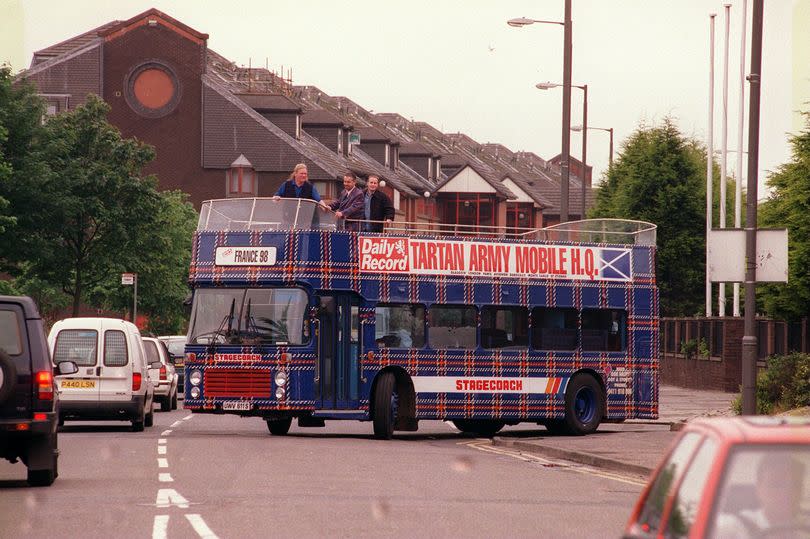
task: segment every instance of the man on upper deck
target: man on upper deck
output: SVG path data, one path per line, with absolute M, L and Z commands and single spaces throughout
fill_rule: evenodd
M 335 212 L 337 217 L 349 220 L 359 220 L 364 218 L 364 195 L 362 191 L 356 187 L 356 175 L 350 171 L 344 174 L 343 179 L 344 189 L 337 200 L 333 201 L 329 206 Z M 355 221 L 346 223 L 346 230 L 359 230 L 359 223 Z
M 313 200 L 322 204 L 320 195 L 314 185 L 308 182 L 308 173 L 306 164 L 300 163 L 295 166 L 290 179 L 283 182 L 272 199 L 276 200 L 283 198 L 301 198 Z

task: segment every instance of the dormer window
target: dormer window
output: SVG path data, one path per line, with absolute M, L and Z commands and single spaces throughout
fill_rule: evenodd
M 296 117 L 295 126 L 295 137 L 296 139 L 300 139 L 301 137 L 302 119 L 300 114 L 296 114 L 295 119 Z
M 384 145 L 385 150 L 384 155 L 384 164 L 386 167 L 390 167 L 390 147 L 389 143 Z
M 342 128 L 338 128 L 337 147 L 337 152 L 339 155 L 343 155 L 343 130 Z
M 257 175 L 251 164 L 244 155 L 240 155 L 230 166 L 226 173 L 226 189 L 227 197 L 237 197 L 256 196 L 257 192 Z

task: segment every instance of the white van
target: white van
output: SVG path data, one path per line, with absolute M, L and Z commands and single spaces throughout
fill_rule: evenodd
M 54 324 L 48 338 L 54 364 L 64 361 L 74 361 L 78 367 L 78 373 L 55 377 L 59 395 L 60 406 L 59 419 L 60 425 L 66 420 L 118 420 L 131 421 L 134 431 L 142 431 L 145 426 L 152 426 L 154 417 L 153 410 L 154 388 L 149 376 L 146 355 L 138 328 L 130 322 L 120 319 L 93 317 L 66 318 Z

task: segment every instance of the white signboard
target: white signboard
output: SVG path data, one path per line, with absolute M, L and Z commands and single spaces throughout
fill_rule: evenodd
M 133 285 L 134 283 L 135 278 L 135 274 L 133 273 L 122 273 L 121 278 L 121 284 L 124 285 Z
M 271 266 L 276 264 L 276 247 L 237 247 L 229 246 L 227 247 L 217 247 L 215 254 L 215 265 L 220 266 Z
M 709 271 L 709 277 L 712 282 L 745 282 L 745 230 L 739 229 L 713 229 L 709 235 L 707 243 Z M 758 229 L 757 233 L 756 246 L 756 282 L 788 282 L 788 236 L 787 229 Z

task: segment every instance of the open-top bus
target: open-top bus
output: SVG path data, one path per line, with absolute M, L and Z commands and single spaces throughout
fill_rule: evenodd
M 477 228 L 468 233 L 456 226 L 395 224 L 382 234 L 344 231 L 342 222 L 310 200 L 249 198 L 205 201 L 196 230 L 189 279 L 193 294 L 185 364 L 185 407 L 196 413 L 230 413 L 263 418 L 272 434 L 286 434 L 294 417 L 300 426 L 323 426 L 326 419 L 371 420 L 375 437 L 390 438 L 394 430 L 416 431 L 419 419 L 450 420 L 461 431 L 491 435 L 507 425 L 533 421 L 559 433 L 586 434 L 595 431 L 601 422 L 658 416 L 659 305 L 655 276 L 655 225 L 619 220 L 587 220 L 512 234 Z

